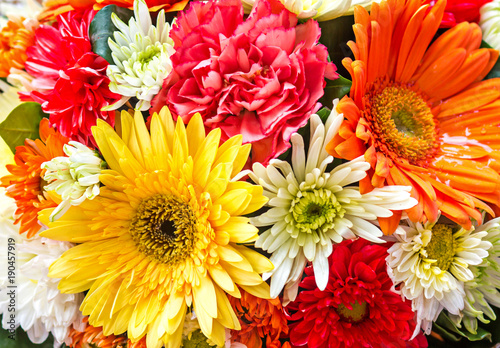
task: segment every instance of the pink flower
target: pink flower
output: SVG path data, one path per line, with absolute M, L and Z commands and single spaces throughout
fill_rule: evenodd
M 114 126 L 114 111 L 110 112 L 101 111 L 102 107 L 113 103 L 120 97 L 109 90 L 109 80 L 106 75 L 106 69 L 108 65 L 105 59 L 93 53 L 88 34 L 88 27 L 96 12 L 91 10 L 86 11 L 71 11 L 59 16 L 54 26 L 42 25 L 35 31 L 35 45 L 27 49 L 28 59 L 26 63 L 26 71 L 35 78 L 32 82 L 33 90 L 29 93 L 20 93 L 22 100 L 31 100 L 40 103 L 44 112 L 50 114 L 50 125 L 56 127 L 64 136 L 93 147 L 94 142 L 91 132 L 91 128 L 99 117 Z
M 266 163 L 290 147 L 289 140 L 292 133 L 306 124 L 311 114 L 321 106 L 317 101 L 323 94 L 326 78 L 337 78 L 334 65 L 327 62 L 327 48 L 318 44 L 320 30 L 317 22 L 312 20 L 298 26 L 296 16 L 284 8 L 280 1 L 258 1 L 247 20 L 243 21 L 243 10 L 240 1 L 224 0 L 219 2 L 192 3 L 190 9 L 180 14 L 171 34 L 175 44 L 176 52 L 172 57 L 174 71 L 164 82 L 164 88 L 154 101 L 153 111 L 158 111 L 165 103 L 175 115 L 183 118 L 186 123 L 197 111 L 201 114 L 207 129 L 221 128 L 224 140 L 241 133 L 244 143 L 252 143 L 252 161 Z

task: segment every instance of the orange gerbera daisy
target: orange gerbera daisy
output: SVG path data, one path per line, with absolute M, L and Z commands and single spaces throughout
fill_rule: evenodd
M 108 5 L 115 5 L 132 9 L 134 0 L 47 0 L 44 4 L 44 8 L 38 17 L 41 22 L 52 20 L 61 14 L 76 9 L 92 8 L 98 10 Z M 183 10 L 189 0 L 146 0 L 149 10 L 153 12 L 163 9 L 167 12 L 174 12 Z
M 25 63 L 27 59 L 26 49 L 34 44 L 34 31 L 35 27 L 32 22 L 28 25 L 23 24 L 24 18 L 22 17 L 12 17 L 4 28 L 0 32 L 0 77 L 7 77 L 11 68 L 24 69 Z
M 500 79 L 483 80 L 498 58 L 498 50 L 480 49 L 481 31 L 477 24 L 464 22 L 443 34 L 429 46 L 440 24 L 446 3 L 440 0 L 429 11 L 429 5 L 420 6 L 420 0 L 388 0 L 372 6 L 371 15 L 362 7 L 356 8 L 354 30 L 356 42 L 348 42 L 355 56 L 355 61 L 345 57 L 343 64 L 351 74 L 353 82 L 349 97 L 344 97 L 337 106 L 337 111 L 343 114 L 344 120 L 338 133 L 327 146 L 327 151 L 334 156 L 350 160 L 362 155 L 372 165 L 369 174 L 361 183 L 363 193 L 384 185 L 412 185 L 412 195 L 420 203 L 407 211 L 411 221 L 434 221 L 440 208 L 443 214 L 467 229 L 471 228 L 470 218 L 481 221 L 480 208 L 493 215 L 500 205 L 500 132 L 498 115 L 500 108 Z M 401 215 L 395 213 L 393 217 L 380 222 L 386 233 L 394 231 Z
M 49 120 L 44 118 L 40 123 L 39 131 L 40 133 L 40 139 L 36 140 L 26 139 L 24 146 L 16 147 L 15 164 L 5 166 L 11 174 L 0 178 L 0 187 L 5 187 L 7 196 L 15 199 L 17 207 L 15 224 L 21 223 L 19 234 L 27 232 L 28 239 L 33 236 L 39 231 L 41 226 L 38 223 L 38 212 L 46 208 L 56 207 L 58 205 L 45 196 L 42 187 L 46 184 L 41 178 L 42 173 L 41 164 L 55 157 L 64 156 L 63 147 L 68 141 L 68 139 L 49 127 Z
M 76 348 L 146 348 L 146 339 L 145 337 L 134 343 L 129 340 L 125 335 L 120 335 L 116 336 L 112 334 L 105 336 L 101 327 L 97 327 L 87 324 L 84 331 L 78 331 L 73 328 L 70 332 L 69 337 L 71 341 L 67 347 Z M 88 317 L 84 317 L 82 322 L 88 323 Z
M 263 339 L 267 348 L 290 348 L 290 344 L 286 342 L 282 345 L 279 339 L 283 335 L 288 335 L 288 327 L 286 318 L 281 304 L 279 298 L 269 300 L 256 297 L 248 293 L 240 288 L 241 298 L 237 298 L 230 296 L 230 302 L 238 318 L 241 325 L 241 330 L 231 330 L 231 341 L 243 343 L 248 347 L 259 348 L 263 347 Z

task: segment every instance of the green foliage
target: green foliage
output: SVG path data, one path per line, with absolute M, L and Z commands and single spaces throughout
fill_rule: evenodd
M 341 76 L 335 80 L 328 80 L 324 90 L 324 95 L 320 101 L 325 107 L 333 107 L 333 100 L 337 98 L 341 99 L 349 93 L 352 83 L 351 81 Z
M 3 348 L 53 348 L 53 339 L 50 334 L 49 337 L 44 343 L 40 344 L 35 344 L 30 341 L 26 333 L 20 328 L 17 329 L 15 333 L 15 339 L 9 338 L 10 333 L 2 328 L 0 328 L 0 347 Z M 65 347 L 64 344 L 61 348 Z
M 113 12 L 123 21 L 126 22 L 133 16 L 133 11 L 114 5 L 108 5 L 103 8 L 96 14 L 89 27 L 89 34 L 93 52 L 99 55 L 111 64 L 114 64 L 111 54 L 111 50 L 108 44 L 108 38 L 113 38 L 113 34 L 117 29 L 110 19 Z
M 498 59 L 496 63 L 485 78 L 485 79 L 489 79 L 496 78 L 500 77 L 500 59 Z M 492 48 L 491 46 L 484 41 L 483 40 L 480 47 L 483 48 Z
M 42 110 L 41 105 L 35 102 L 26 102 L 16 107 L 0 125 L 0 135 L 14 153 L 16 146 L 23 145 L 26 138 L 33 139 L 39 139 L 39 124 L 42 118 L 47 116 Z
M 186 348 L 208 348 L 213 347 L 207 343 L 207 337 L 199 330 L 197 330 L 192 333 L 191 338 L 192 339 L 187 340 L 183 340 L 183 347 Z
M 460 328 L 455 325 L 445 312 L 441 312 L 441 313 L 436 321 L 433 325 L 433 330 L 446 340 L 452 342 L 457 342 L 464 338 L 465 338 L 469 341 L 478 341 L 487 340 L 489 345 L 491 343 L 492 337 L 491 333 L 480 327 L 478 327 L 477 333 L 473 334 L 466 330 L 464 327 Z
M 348 41 L 355 39 L 352 27 L 354 23 L 354 16 L 343 16 L 332 20 L 319 22 L 319 25 L 321 29 L 321 36 L 319 41 L 327 47 L 330 59 L 337 67 L 339 73 L 344 76 L 348 76 L 347 70 L 342 65 L 342 60 L 346 57 L 353 57 L 353 54 L 347 44 Z

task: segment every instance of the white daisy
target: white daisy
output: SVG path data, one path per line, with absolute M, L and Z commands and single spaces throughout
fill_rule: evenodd
M 464 283 L 471 281 L 475 278 L 470 266 L 481 264 L 488 253 L 491 243 L 483 239 L 488 233 L 482 230 L 466 230 L 459 226 L 429 222 L 425 224 L 408 222 L 409 226 L 400 226 L 393 235 L 396 241 L 387 252 L 388 272 L 395 285 L 400 285 L 400 290 L 403 296 L 412 301 L 412 308 L 416 313 L 417 325 L 414 333 L 414 337 L 422 327 L 426 334 L 430 333 L 432 326 L 432 322 L 436 320 L 443 308 L 453 315 L 459 315 L 464 308 Z
M 15 327 L 21 326 L 32 342 L 38 344 L 44 342 L 50 332 L 54 337 L 56 347 L 65 341 L 73 324 L 78 329 L 82 324 L 83 317 L 79 309 L 83 299 L 83 294 L 61 294 L 57 287 L 60 279 L 48 278 L 48 269 L 51 263 L 72 246 L 70 243 L 51 240 L 37 236 L 30 239 L 18 234 L 19 227 L 14 224 L 13 213 L 16 207 L 14 202 L 0 192 L 0 238 L 1 244 L 0 257 L 6 261 L 11 254 L 7 254 L 9 242 L 15 241 L 15 246 L 11 252 L 15 254 L 14 278 L 7 278 L 7 265 L 2 268 L 0 282 L 0 314 L 2 314 L 2 326 L 6 329 L 12 328 L 9 321 L 13 319 Z M 9 307 L 11 298 L 14 298 L 15 306 L 15 312 Z
M 286 284 L 285 299 L 293 300 L 297 292 L 297 288 L 307 261 L 312 261 L 318 287 L 322 290 L 326 287 L 329 274 L 328 257 L 332 252 L 332 243 L 340 243 L 343 239 L 364 238 L 373 242 L 384 242 L 380 238 L 383 234 L 379 228 L 369 221 L 373 221 L 380 217 L 392 216 L 391 210 L 403 210 L 413 207 L 417 202 L 409 195 L 410 187 L 394 186 L 379 188 L 362 195 L 357 186 L 348 186 L 364 178 L 370 166 L 362 157 L 338 166 L 331 170 L 326 168 L 333 162 L 333 158 L 325 150 L 325 145 L 336 135 L 344 116 L 335 112 L 338 99 L 334 103 L 334 108 L 324 126 L 318 115 L 312 115 L 310 122 L 311 132 L 309 150 L 306 158 L 303 137 L 298 134 L 292 135 L 292 165 L 285 161 L 273 160 L 267 168 L 258 163 L 254 164 L 250 178 L 264 188 L 264 194 L 270 199 L 267 205 L 270 209 L 258 217 L 253 218 L 253 224 L 260 227 L 271 226 L 258 239 L 256 246 L 272 253 L 271 260 L 275 267 L 273 271 L 264 275 L 264 279 L 271 277 L 271 296 L 276 298 Z
M 355 6 L 359 5 L 364 7 L 370 9 L 372 2 L 380 2 L 380 0 L 372 1 L 374 0 L 280 0 L 281 3 L 291 12 L 295 13 L 298 18 L 304 19 L 313 18 L 318 21 L 327 21 L 342 16 L 353 14 Z M 256 0 L 242 0 L 245 10 L 248 14 L 256 1 Z
M 500 49 L 500 0 L 494 0 L 483 5 L 480 10 L 480 19 L 479 24 L 481 28 L 482 32 L 482 37 L 484 41 L 497 50 Z
M 114 110 L 122 106 L 133 96 L 140 100 L 134 109 L 143 111 L 149 109 L 152 98 L 157 95 L 162 86 L 163 81 L 168 75 L 172 69 L 170 57 L 174 52 L 173 41 L 169 36 L 170 24 L 166 23 L 165 10 L 161 10 L 157 17 L 157 23 L 155 27 L 152 22 L 148 7 L 143 0 L 135 0 L 134 5 L 134 16 L 129 21 L 128 27 L 114 12 L 111 19 L 113 23 L 119 30 L 114 33 L 114 42 L 110 37 L 108 43 L 112 51 L 113 60 L 115 64 L 110 64 L 107 69 L 107 74 L 110 79 L 109 90 L 123 96 L 118 102 L 102 109 Z
M 42 169 L 46 169 L 43 179 L 49 183 L 43 188 L 47 191 L 54 191 L 61 196 L 62 201 L 50 216 L 51 221 L 57 220 L 71 205 L 75 206 L 80 204 L 86 199 L 90 200 L 96 197 L 100 192 L 99 185 L 99 176 L 102 170 L 106 167 L 106 163 L 99 157 L 97 152 L 78 142 L 71 140 L 68 144 L 64 145 L 63 150 L 67 157 L 56 157 L 42 164 Z
M 482 240 L 488 242 L 493 246 L 488 251 L 488 255 L 480 265 L 470 267 L 474 277 L 472 281 L 466 282 L 464 287 L 465 293 L 465 304 L 463 312 L 459 316 L 451 315 L 449 316 L 458 326 L 462 322 L 468 331 L 475 334 L 478 327 L 477 319 L 484 323 L 489 323 L 489 321 L 485 316 L 492 320 L 496 320 L 496 315 L 490 305 L 500 307 L 500 218 L 495 218 L 476 228 L 476 231 L 486 231 L 487 235 Z

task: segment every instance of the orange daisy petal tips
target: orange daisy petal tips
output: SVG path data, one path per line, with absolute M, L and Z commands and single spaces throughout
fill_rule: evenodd
M 0 77 L 7 77 L 11 68 L 24 69 L 25 63 L 27 59 L 26 49 L 29 47 L 34 45 L 34 31 L 37 25 L 36 21 L 30 20 L 26 21 L 21 17 L 12 17 L 4 28 L 0 32 Z
M 10 174 L 0 178 L 0 187 L 5 187 L 7 196 L 15 199 L 17 207 L 16 214 L 17 218 L 15 224 L 20 224 L 19 234 L 26 233 L 29 239 L 39 231 L 41 226 L 38 222 L 38 212 L 46 208 L 56 207 L 58 205 L 45 195 L 42 188 L 46 184 L 41 178 L 42 173 L 41 164 L 55 157 L 64 156 L 63 147 L 69 140 L 64 137 L 49 126 L 49 120 L 44 118 L 40 124 L 40 139 L 34 140 L 26 139 L 24 146 L 16 147 L 15 164 L 6 166 Z
M 280 348 L 290 348 L 288 341 L 282 345 L 280 339 L 282 334 L 287 335 L 289 330 L 286 317 L 283 311 L 283 308 L 279 299 L 263 299 L 252 295 L 245 291 L 240 289 L 241 293 L 241 298 L 229 297 L 231 305 L 240 321 L 241 326 L 241 330 L 231 330 L 231 341 L 243 343 L 246 347 L 263 348 L 263 340 L 266 343 L 264 347 Z
M 345 58 L 343 63 L 353 79 L 350 95 L 343 98 L 337 106 L 337 111 L 343 114 L 344 120 L 338 133 L 327 146 L 327 151 L 333 156 L 350 160 L 362 155 L 371 166 L 369 174 L 361 183 L 361 189 L 365 192 L 384 185 L 412 185 L 412 195 L 420 203 L 406 212 L 412 221 L 434 221 L 440 209 L 445 216 L 467 228 L 471 228 L 471 218 L 481 222 L 480 208 L 493 215 L 500 210 L 500 131 L 498 113 L 500 105 L 500 78 L 482 81 L 498 58 L 498 50 L 480 49 L 481 31 L 477 24 L 464 22 L 446 32 L 431 44 L 443 17 L 446 1 L 439 1 L 431 9 L 417 0 L 390 0 L 372 4 L 371 15 L 362 7 L 356 7 L 354 30 L 356 42 L 348 42 L 356 60 Z M 382 225 L 392 230 L 396 224 L 386 221 Z

